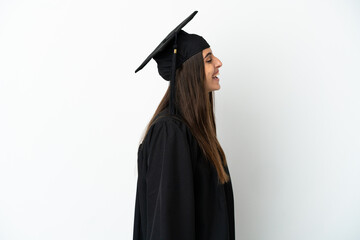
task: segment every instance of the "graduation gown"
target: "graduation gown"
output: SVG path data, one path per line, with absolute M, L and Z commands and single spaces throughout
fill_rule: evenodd
M 206 160 L 197 142 L 184 122 L 177 118 L 161 113 L 157 117 L 156 122 L 152 125 L 138 150 L 138 174 L 135 207 L 133 240 L 235 240 L 234 217 L 234 204 L 231 180 L 224 184 L 218 183 L 218 178 L 216 170 L 212 163 Z M 225 165 L 225 170 L 229 175 L 229 170 Z

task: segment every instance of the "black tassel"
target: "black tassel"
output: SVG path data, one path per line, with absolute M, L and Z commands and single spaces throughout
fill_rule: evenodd
M 170 97 L 169 101 L 170 109 L 170 114 L 172 114 L 176 115 L 175 100 L 176 99 L 175 96 L 176 91 L 175 90 L 175 83 L 176 67 L 176 63 L 177 45 L 177 33 L 176 31 L 175 36 L 173 48 L 174 50 L 172 60 L 171 78 L 170 83 Z

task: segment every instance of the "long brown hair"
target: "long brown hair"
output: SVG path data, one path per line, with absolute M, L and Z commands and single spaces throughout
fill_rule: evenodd
M 178 112 L 189 128 L 191 132 L 196 139 L 205 156 L 215 167 L 218 174 L 218 180 L 223 184 L 229 181 L 229 177 L 224 168 L 223 163 L 226 167 L 227 163 L 223 149 L 217 139 L 216 131 L 216 127 L 214 115 L 214 96 L 213 92 L 206 92 L 205 87 L 205 82 L 206 78 L 205 73 L 202 52 L 201 52 L 193 56 L 183 63 L 181 67 L 176 70 L 176 96 L 175 105 Z M 146 135 L 154 121 L 156 116 L 169 105 L 170 85 L 156 110 L 146 129 L 144 136 Z

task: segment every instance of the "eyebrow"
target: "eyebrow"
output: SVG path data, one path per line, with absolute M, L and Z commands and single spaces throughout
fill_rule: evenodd
M 212 52 L 209 52 L 209 54 L 208 52 L 204 58 L 205 59 L 206 58 L 210 55 L 212 55 Z

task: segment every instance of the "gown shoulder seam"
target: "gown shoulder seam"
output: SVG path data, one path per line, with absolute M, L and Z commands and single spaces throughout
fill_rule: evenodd
M 160 116 L 153 124 L 153 126 L 158 125 L 158 126 L 165 123 L 169 123 L 171 125 L 175 125 L 178 129 L 182 131 L 182 127 L 180 126 L 185 126 L 187 129 L 187 125 L 180 119 L 176 117 L 170 116 Z

